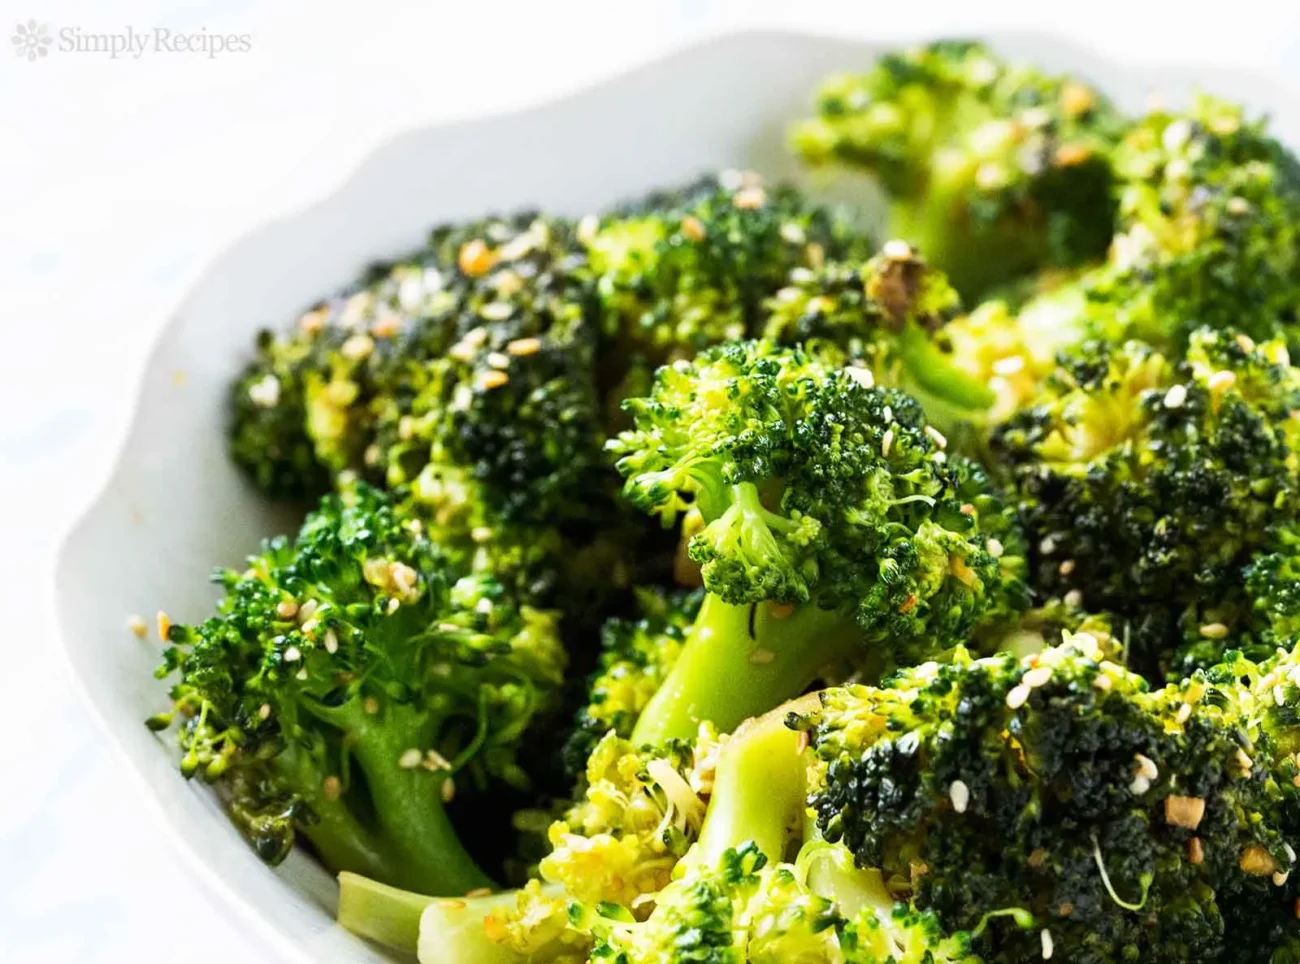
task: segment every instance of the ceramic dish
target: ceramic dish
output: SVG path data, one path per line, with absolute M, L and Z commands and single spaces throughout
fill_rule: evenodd
M 795 173 L 782 145 L 785 125 L 806 110 L 817 81 L 831 71 L 864 68 L 886 45 L 771 33 L 742 33 L 710 40 L 553 103 L 510 114 L 412 131 L 384 144 L 339 191 L 294 216 L 254 230 L 216 261 L 172 314 L 146 368 L 133 421 L 107 485 L 64 544 L 57 566 L 55 602 L 65 653 L 77 684 L 122 759 L 138 776 L 159 822 L 248 931 L 258 933 L 280 959 L 306 962 L 381 961 L 384 956 L 333 925 L 334 882 L 328 874 L 300 852 L 272 871 L 247 848 L 203 785 L 178 779 L 172 743 L 147 732 L 141 721 L 164 705 L 165 684 L 152 679 L 159 647 L 136 640 L 124 628 L 128 613 L 152 613 L 163 606 L 179 621 L 201 619 L 216 596 L 207 578 L 215 563 L 237 563 L 263 536 L 289 527 L 237 475 L 224 453 L 223 419 L 226 388 L 260 326 L 282 324 L 319 297 L 342 286 L 370 261 L 416 248 L 434 223 L 533 206 L 572 216 L 714 169 L 744 166 L 775 179 Z M 1199 84 L 1273 114 L 1277 133 L 1295 144 L 1297 113 L 1286 116 L 1286 91 L 1258 77 L 1112 66 L 1051 38 L 989 37 L 998 50 L 1092 79 L 1125 107 L 1138 108 L 1157 86 L 1174 103 Z

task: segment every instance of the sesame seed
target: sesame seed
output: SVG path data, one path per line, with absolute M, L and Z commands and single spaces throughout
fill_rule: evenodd
M 1054 164 L 1059 167 L 1074 167 L 1086 161 L 1090 155 L 1088 148 L 1079 144 L 1063 144 L 1054 152 Z
M 887 458 L 891 450 L 894 437 L 894 433 L 892 428 L 886 430 L 882 438 L 881 447 L 882 455 Z
M 1148 780 L 1153 781 L 1158 778 L 1159 773 L 1157 765 L 1148 757 L 1139 753 L 1134 755 L 1134 760 L 1137 765 L 1137 773 L 1144 777 Z
M 1000 558 L 1004 552 L 1004 547 L 1000 540 L 993 538 L 989 538 L 986 543 L 987 551 L 995 558 Z
M 1021 679 L 1021 685 L 1025 686 L 1031 689 L 1035 689 L 1045 685 L 1051 680 L 1053 673 L 1051 666 L 1040 666 L 1026 672 Z
M 1183 703 L 1180 707 L 1176 714 L 1175 719 L 1180 726 L 1186 723 L 1190 717 L 1193 709 L 1191 705 L 1187 703 Z
M 1242 216 L 1250 212 L 1251 206 L 1247 200 L 1239 196 L 1234 196 L 1227 201 L 1226 208 L 1229 213 L 1235 216 Z
M 1244 750 L 1238 747 L 1234 759 L 1237 764 L 1245 773 L 1249 773 L 1253 768 L 1253 760 L 1246 754 Z
M 1058 567 L 1058 572 L 1061 576 L 1066 577 L 1073 573 L 1076 567 L 1076 562 L 1072 559 L 1068 559 L 1061 562 Z
M 276 608 L 277 615 L 284 619 L 291 619 L 298 613 L 299 607 L 296 601 L 289 599 L 280 601 Z
M 697 218 L 691 215 L 687 215 L 682 219 L 681 224 L 682 234 L 689 240 L 693 242 L 698 242 L 703 240 L 707 234 L 704 224 Z
M 874 377 L 868 369 L 854 366 L 846 368 L 845 372 L 856 384 L 865 389 L 870 389 L 874 387 Z
M 169 616 L 163 611 L 159 610 L 156 615 L 156 619 L 157 629 L 160 640 L 166 642 L 169 638 L 171 623 Z
M 1016 355 L 1014 356 L 1008 356 L 994 361 L 991 367 L 994 374 L 1006 377 L 1013 375 L 1023 370 L 1025 363 L 1023 356 Z
M 1294 863 L 1297 858 L 1296 852 L 1290 844 L 1286 842 L 1283 842 L 1282 846 L 1290 862 Z
M 379 712 L 380 706 L 379 700 L 375 697 L 371 696 L 364 699 L 363 704 L 363 708 L 366 713 L 370 715 L 375 715 Z
M 388 603 L 386 607 L 387 614 L 391 615 L 399 609 L 400 605 L 400 600 L 395 597 L 389 599 Z
M 512 340 L 507 344 L 506 349 L 509 354 L 518 357 L 530 356 L 536 354 L 541 351 L 542 343 L 539 338 L 533 337 Z
M 798 224 L 791 222 L 785 222 L 780 229 L 780 234 L 783 240 L 791 244 L 803 244 L 806 240 L 806 236 L 803 230 Z
M 339 349 L 341 355 L 351 361 L 361 361 L 370 355 L 374 348 L 374 340 L 367 334 L 357 334 L 348 338 Z
M 789 603 L 784 603 L 772 602 L 768 604 L 768 613 L 773 619 L 780 620 L 786 619 L 794 612 L 795 606 Z
M 969 503 L 963 503 L 959 508 L 960 512 L 965 515 L 974 515 L 976 510 L 973 504 Z
M 1052 936 L 1048 929 L 1043 929 L 1040 933 L 1042 953 L 1043 960 L 1049 960 L 1053 957 L 1054 947 Z
M 1039 551 L 1044 555 L 1050 555 L 1054 553 L 1056 546 L 1056 542 L 1053 536 L 1049 535 L 1040 540 L 1039 547 Z
M 1272 880 L 1275 886 L 1279 887 L 1284 886 L 1289 878 L 1289 871 L 1281 871 L 1273 873 Z
M 507 384 L 509 380 L 508 375 L 504 372 L 497 370 L 490 370 L 482 373 L 478 376 L 477 383 L 478 389 L 482 391 L 489 391 L 503 386 Z
M 1188 856 L 1191 863 L 1195 865 L 1201 864 L 1204 859 L 1204 847 L 1202 842 L 1199 837 L 1193 836 L 1188 843 Z
M 281 391 L 281 386 L 277 376 L 269 373 L 249 387 L 248 396 L 253 403 L 261 407 L 268 408 L 275 407 L 279 402 Z
M 760 187 L 747 187 L 737 192 L 733 197 L 733 205 L 737 208 L 745 210 L 756 210 L 764 205 L 766 198 L 764 190 Z
M 926 435 L 941 449 L 945 449 L 948 443 L 946 437 L 931 425 L 927 424 L 924 429 Z
M 322 794 L 327 801 L 335 801 L 341 796 L 342 788 L 341 780 L 336 776 L 331 775 L 326 777 L 322 783 Z
M 299 661 L 302 655 L 300 649 L 296 646 L 289 646 L 284 653 L 284 661 L 290 663 Z
M 463 273 L 471 277 L 479 276 L 486 273 L 495 261 L 495 257 L 484 241 L 480 239 L 474 239 L 462 245 L 458 253 L 458 266 Z
M 299 607 L 297 615 L 300 622 L 305 623 L 312 619 L 319 607 L 319 602 L 314 599 L 309 599 Z
M 296 679 L 303 681 L 308 679 L 308 672 L 305 666 L 299 670 L 297 674 L 295 674 Z
M 443 770 L 451 770 L 451 764 L 444 756 L 434 749 L 429 749 L 426 753 L 422 764 L 424 768 L 432 771 Z
M 1164 404 L 1166 408 L 1173 409 L 1177 409 L 1181 407 L 1185 404 L 1187 396 L 1187 390 L 1184 384 L 1176 384 L 1167 391 L 1164 397 Z
M 454 780 L 449 776 L 444 779 L 441 788 L 441 799 L 445 802 L 450 803 L 454 797 L 456 791 Z
M 324 647 L 327 652 L 332 655 L 338 651 L 339 645 L 337 635 L 333 629 L 328 629 L 325 634 L 324 639 Z
M 147 633 L 147 623 L 143 618 L 137 615 L 131 615 L 127 621 L 127 626 L 132 633 L 139 638 L 143 639 Z
M 489 887 L 479 887 L 467 892 L 465 895 L 466 898 L 477 898 L 491 895 L 494 891 Z
M 298 323 L 301 330 L 308 334 L 313 334 L 320 331 L 325 325 L 328 314 L 326 308 L 319 308 L 303 314 L 300 318 Z
M 423 753 L 417 748 L 409 748 L 400 755 L 398 762 L 399 767 L 406 769 L 414 769 L 420 766 L 424 757 Z
M 1236 337 L 1236 342 L 1243 351 L 1248 353 L 1253 352 L 1256 346 L 1254 341 L 1247 335 L 1243 333 L 1239 333 Z
M 1220 370 L 1213 373 L 1206 382 L 1211 391 L 1216 392 L 1224 391 L 1230 388 L 1235 384 L 1236 376 L 1234 372 L 1226 370 Z
M 965 813 L 968 807 L 970 794 L 967 785 L 961 780 L 955 780 L 950 784 L 949 791 L 950 800 L 955 811 L 959 814 Z
M 269 704 L 264 703 L 259 707 L 258 714 L 259 719 L 264 721 L 270 717 L 272 710 Z
M 372 324 L 370 331 L 372 336 L 378 338 L 388 338 L 397 334 L 401 328 L 401 319 L 399 315 L 390 311 L 385 313 L 382 317 Z
M 320 624 L 319 620 L 311 619 L 302 624 L 301 631 L 306 635 L 311 636 L 318 629 Z
M 1029 698 L 1031 691 L 1029 687 L 1022 685 L 1017 685 L 1007 693 L 1005 701 L 1008 708 L 1014 711 L 1022 707 Z
M 1150 788 L 1150 780 L 1140 774 L 1134 777 L 1129 787 L 1130 792 L 1136 796 L 1140 796 L 1146 793 Z
M 1081 591 L 1077 589 L 1073 589 L 1064 594 L 1064 601 L 1068 607 L 1078 607 L 1082 605 L 1083 600 L 1083 596 Z
M 750 655 L 748 659 L 751 664 L 760 665 L 766 665 L 772 663 L 775 658 L 775 653 L 771 650 L 759 648 L 753 651 Z
M 909 243 L 900 239 L 893 239 L 884 244 L 881 251 L 886 259 L 892 261 L 903 261 L 910 260 L 913 256 L 913 249 Z
M 1227 626 L 1222 623 L 1216 622 L 1203 625 L 1199 627 L 1199 632 L 1202 637 L 1210 639 L 1221 639 L 1226 637 L 1229 631 Z

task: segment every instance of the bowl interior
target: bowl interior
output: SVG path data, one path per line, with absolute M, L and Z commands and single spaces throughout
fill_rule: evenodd
M 236 564 L 265 535 L 289 529 L 293 520 L 262 501 L 240 478 L 225 458 L 223 429 L 225 384 L 247 355 L 256 328 L 282 326 L 313 301 L 347 283 L 369 262 L 416 248 L 434 223 L 532 207 L 574 216 L 717 168 L 746 166 L 774 179 L 797 174 L 782 145 L 787 122 L 804 113 L 818 79 L 837 70 L 862 69 L 880 50 L 871 43 L 749 32 L 713 40 L 544 107 L 496 117 L 414 131 L 386 143 L 339 191 L 296 216 L 259 228 L 217 260 L 175 313 L 151 356 L 127 439 L 108 484 L 67 540 L 56 566 L 56 604 L 66 655 L 87 700 L 199 872 L 284 960 L 379 961 L 384 956 L 333 926 L 334 880 L 304 854 L 294 854 L 280 869 L 267 870 L 244 845 L 203 786 L 177 778 L 172 744 L 147 732 L 140 721 L 163 706 L 166 686 L 151 675 L 160 655 L 155 636 L 143 643 L 125 630 L 127 615 L 166 609 L 179 622 L 202 619 L 216 595 L 207 578 L 214 565 Z M 1138 107 L 1155 83 L 1174 96 L 1196 83 L 1280 114 L 1284 93 L 1250 77 L 1162 71 L 1160 76 L 1104 64 L 1058 41 L 1009 36 L 993 42 L 1002 50 L 1092 78 L 1126 106 Z

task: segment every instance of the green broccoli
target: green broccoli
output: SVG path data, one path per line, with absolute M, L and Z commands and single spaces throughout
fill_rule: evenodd
M 584 771 L 592 750 L 600 739 L 611 731 L 623 738 L 630 737 L 637 719 L 679 656 L 686 634 L 700 607 L 703 595 L 699 590 L 668 593 L 645 587 L 637 592 L 639 619 L 614 617 L 602 628 L 602 650 L 598 668 L 587 682 L 585 705 L 579 710 L 564 749 L 566 767 L 574 774 Z
M 830 368 L 799 349 L 750 342 L 727 345 L 659 370 L 651 396 L 628 401 L 636 426 L 611 441 L 630 501 L 670 524 L 687 508 L 698 508 L 705 526 L 690 541 L 690 557 L 700 564 L 706 595 L 679 657 L 632 730 L 634 744 L 692 737 L 701 719 L 726 730 L 798 693 L 829 666 L 852 656 L 859 666 L 909 660 L 959 643 L 982 622 L 1010 615 L 1023 606 L 1018 530 L 978 467 L 944 452 L 945 439 L 926 423 L 917 402 L 899 391 L 867 387 L 859 369 Z
M 1003 63 L 979 42 L 942 42 L 884 57 L 865 75 L 833 77 L 819 91 L 816 117 L 794 127 L 792 145 L 806 161 L 818 165 L 834 162 L 872 175 L 890 198 L 890 235 L 910 241 L 947 273 L 965 297 L 975 298 L 990 287 L 1044 267 L 1069 267 L 1101 257 L 1110 242 L 1115 223 L 1114 174 L 1110 155 L 1126 125 L 1101 95 L 1076 79 L 1044 75 L 1030 67 Z
M 1153 675 L 1218 662 L 1232 633 L 1248 633 L 1232 644 L 1265 655 L 1276 643 L 1268 620 L 1286 615 L 1286 587 L 1278 587 L 1276 607 L 1259 612 L 1244 591 L 1244 584 L 1284 572 L 1285 533 L 1300 511 L 1300 490 L 1296 485 L 1300 430 L 1300 377 L 1279 341 L 1257 345 L 1246 336 L 1203 330 L 1192 335 L 1185 361 L 1176 365 L 1144 343 L 1091 343 L 1065 356 L 1035 403 L 996 429 L 991 443 L 996 457 L 1013 479 L 1030 541 L 1030 569 L 1034 586 L 1043 598 L 1073 594 L 1090 610 L 1111 613 L 1128 645 L 1127 664 Z
M 1114 339 L 1139 338 L 1175 352 L 1183 350 L 1192 331 L 1201 326 L 1238 331 L 1260 341 L 1283 336 L 1295 343 L 1300 289 L 1300 163 L 1267 133 L 1264 122 L 1248 122 L 1239 106 L 1201 95 L 1183 112 L 1154 111 L 1131 129 L 1114 153 L 1120 200 L 1119 227 L 1108 264 L 1088 280 L 1090 323 L 1095 335 Z
M 557 614 L 518 605 L 490 577 L 463 573 L 379 492 L 359 483 L 325 499 L 304 523 L 296 541 L 271 538 L 243 571 L 223 570 L 216 577 L 226 591 L 215 616 L 196 626 L 172 625 L 160 677 L 175 674 L 172 710 L 148 721 L 156 731 L 178 722 L 182 774 L 216 784 L 233 820 L 263 859 L 277 864 L 301 834 L 331 869 L 359 872 L 387 883 L 437 894 L 463 894 L 489 882 L 460 842 L 444 807 L 459 787 L 524 785 L 528 779 L 515 751 L 524 733 L 558 706 L 566 655 L 557 635 Z
M 1281 832 L 1279 788 L 1265 765 L 1271 740 L 1259 731 L 1257 704 L 1231 668 L 1217 669 L 1152 693 L 1142 678 L 1105 659 L 1095 639 L 1078 633 L 1059 646 L 1019 660 L 1008 655 L 924 665 L 901 673 L 881 689 L 857 686 L 822 692 L 818 710 L 791 720 L 809 734 L 815 756 L 810 799 L 820 833 L 854 852 L 859 866 L 879 868 L 891 893 L 935 914 L 944 927 L 961 931 L 987 930 L 972 946 L 988 964 L 1023 962 L 1053 955 L 1069 961 L 1268 961 L 1271 949 L 1260 944 L 1255 928 L 1293 913 L 1294 897 L 1285 885 L 1296 858 Z M 1015 907 L 1014 927 L 1003 926 L 988 915 Z
M 771 299 L 763 337 L 786 344 L 803 345 L 829 363 L 851 362 L 868 370 L 875 385 L 902 389 L 917 397 L 930 417 L 947 427 L 963 420 L 981 420 L 996 398 L 985 382 L 967 375 L 947 350 L 945 325 L 957 315 L 960 300 L 943 275 L 930 268 L 906 242 L 894 240 L 864 264 L 829 262 L 819 269 L 802 272 Z

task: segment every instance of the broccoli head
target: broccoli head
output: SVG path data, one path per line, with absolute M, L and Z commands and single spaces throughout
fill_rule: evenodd
M 160 677 L 175 674 L 172 711 L 149 720 L 155 730 L 178 722 L 182 774 L 216 784 L 233 820 L 267 862 L 282 860 L 299 834 L 306 838 L 331 869 L 359 872 L 387 883 L 438 894 L 461 894 L 487 883 L 461 844 L 445 810 L 457 788 L 524 785 L 528 779 L 515 751 L 523 734 L 559 704 L 566 655 L 557 633 L 557 615 L 518 604 L 490 578 L 461 572 L 377 491 L 359 483 L 324 499 L 293 542 L 283 537 L 268 540 L 243 571 L 225 570 L 216 575 L 226 592 L 214 616 L 195 626 L 173 625 Z
M 706 596 L 679 657 L 632 731 L 636 743 L 691 736 L 699 720 L 710 720 L 724 730 L 797 694 L 826 668 L 850 657 L 861 666 L 907 660 L 963 642 L 980 623 L 1013 613 L 1023 605 L 1018 529 L 979 468 L 944 451 L 946 439 L 929 425 L 915 400 L 899 391 L 872 387 L 865 369 L 830 367 L 799 349 L 749 341 L 724 346 L 660 369 L 651 395 L 627 402 L 636 426 L 611 441 L 629 500 L 669 524 L 688 508 L 701 512 L 703 526 L 690 541 L 690 557 L 700 564 Z
M 891 201 L 890 234 L 918 245 L 942 269 L 965 296 L 975 298 L 991 286 L 1044 267 L 1077 265 L 1102 256 L 1112 237 L 1115 213 L 1111 152 L 1125 125 L 1101 95 L 1075 78 L 1047 76 L 1030 67 L 1002 62 L 980 43 L 943 42 L 884 57 L 865 75 L 832 77 L 818 93 L 817 116 L 796 126 L 791 135 L 796 151 L 811 164 L 837 163 L 873 176 Z
M 1281 533 L 1295 518 L 1300 496 L 1296 483 L 1300 378 L 1279 341 L 1255 345 L 1247 336 L 1204 330 L 1192 335 L 1185 361 L 1175 364 L 1144 343 L 1092 343 L 1064 356 L 1038 401 L 998 428 L 991 445 L 1013 478 L 1030 539 L 1032 580 L 1043 598 L 1075 593 L 1085 607 L 1117 616 L 1116 631 L 1129 641 L 1129 664 L 1149 674 L 1217 662 L 1232 630 L 1266 631 L 1270 611 L 1257 613 L 1243 593 L 1244 582 L 1285 570 L 1285 541 Z M 1269 606 L 1281 619 L 1288 605 L 1284 585 Z M 1262 638 L 1268 651 L 1274 643 L 1270 634 Z
M 943 275 L 930 267 L 906 242 L 894 240 L 864 264 L 829 262 L 818 269 L 798 273 L 770 301 L 764 337 L 784 344 L 803 345 L 827 362 L 852 362 L 867 369 L 876 385 L 903 389 L 919 398 L 931 418 L 980 418 L 995 399 L 985 384 L 966 375 L 948 353 L 944 326 L 957 315 L 960 300 Z
M 580 227 L 601 304 L 604 330 L 612 345 L 614 372 L 631 365 L 634 384 L 646 378 L 658 365 L 693 355 L 703 348 L 752 335 L 762 324 L 764 302 L 787 282 L 791 272 L 818 268 L 825 259 L 867 255 L 865 238 L 841 214 L 811 203 L 790 185 L 766 185 L 755 172 L 726 171 L 677 191 L 657 193 L 602 218 L 592 218 Z
M 1254 764 L 1268 742 L 1257 734 L 1254 700 L 1232 672 L 1210 671 L 1153 693 L 1142 678 L 1107 660 L 1094 638 L 1076 633 L 1059 646 L 1019 660 L 1006 654 L 976 661 L 960 655 L 948 665 L 926 664 L 900 673 L 882 689 L 858 686 L 822 692 L 819 709 L 791 720 L 809 734 L 815 756 L 809 797 L 822 835 L 851 849 L 859 866 L 879 868 L 891 893 L 935 914 L 945 928 L 983 933 L 972 947 L 989 963 L 1027 961 L 1053 953 L 1070 962 L 1268 960 L 1251 928 L 1292 909 L 1293 901 L 1281 886 L 1296 859 L 1279 831 L 1277 786 L 1264 766 Z M 1013 927 L 989 917 L 1014 907 Z
M 1088 284 L 1094 326 L 1101 337 L 1140 338 L 1180 352 L 1197 326 L 1236 330 L 1260 341 L 1283 336 L 1295 342 L 1300 288 L 1300 165 L 1266 130 L 1264 122 L 1248 122 L 1239 106 L 1201 95 L 1183 112 L 1155 111 L 1133 126 L 1115 152 L 1115 165 L 1120 184 L 1119 228 L 1108 263 Z

